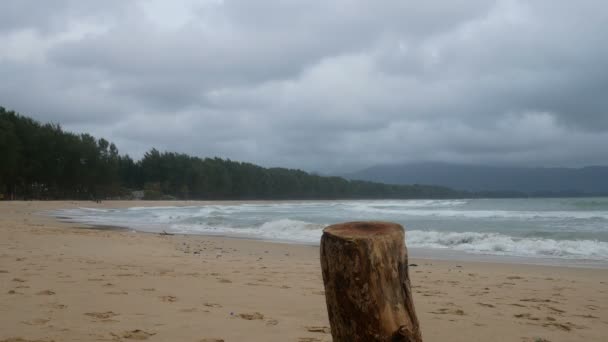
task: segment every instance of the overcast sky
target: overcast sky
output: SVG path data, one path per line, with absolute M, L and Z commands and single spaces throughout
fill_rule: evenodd
M 138 158 L 151 147 L 201 156 L 217 156 L 272 166 L 284 166 L 327 172 L 357 169 L 375 164 L 428 161 L 539 166 L 579 166 L 589 164 L 608 164 L 608 4 L 604 1 L 534 1 L 442 0 L 424 1 L 284 0 L 130 1 L 116 0 L 0 0 L 0 105 L 45 122 L 57 122 L 70 131 L 87 132 L 114 141 L 122 152 Z

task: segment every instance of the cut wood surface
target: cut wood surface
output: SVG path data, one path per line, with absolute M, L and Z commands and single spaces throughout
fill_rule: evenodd
M 408 260 L 403 227 L 395 223 L 383 222 L 349 222 L 326 227 L 321 240 L 321 263 L 329 318 L 334 342 L 359 341 L 408 341 L 417 342 L 422 341 L 419 325 L 412 299 L 408 269 Z

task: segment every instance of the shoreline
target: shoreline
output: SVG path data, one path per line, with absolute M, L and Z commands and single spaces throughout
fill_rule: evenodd
M 12 204 L 0 203 L 0 313 L 0 341 L 21 338 L 26 341 L 129 341 L 135 338 L 150 341 L 265 341 L 329 342 L 328 323 L 320 269 L 318 247 L 208 236 L 143 234 L 125 230 L 83 229 L 81 224 L 64 222 L 36 213 L 51 209 L 76 207 L 88 202 L 24 202 Z M 422 259 L 410 256 L 410 275 L 416 309 L 425 341 L 463 341 L 480 340 L 503 341 L 603 341 L 608 334 L 608 270 L 586 268 Z M 99 208 L 122 205 L 108 202 L 94 206 Z
M 561 258 L 538 256 L 525 256 L 505 255 L 486 253 L 477 253 L 461 250 L 445 248 L 411 247 L 407 245 L 406 237 L 406 245 L 411 256 L 421 259 L 430 260 L 451 260 L 465 262 L 476 262 L 523 265 L 533 265 L 557 267 L 587 268 L 594 269 L 608 269 L 608 261 L 592 259 Z M 183 207 L 213 205 L 232 205 L 266 203 L 274 204 L 289 203 L 322 202 L 326 200 L 310 200 L 306 201 L 292 200 L 281 201 L 277 200 L 262 200 L 240 201 L 224 200 L 226 201 L 105 201 L 112 203 L 108 206 L 104 203 L 97 203 L 92 207 L 79 207 L 91 209 L 101 208 L 106 209 L 117 209 L 151 207 L 163 208 L 170 207 Z M 184 233 L 170 232 L 170 234 L 184 236 L 218 237 L 228 239 L 247 240 L 290 245 L 319 246 L 318 243 L 294 241 L 287 240 L 258 238 L 253 236 L 217 233 Z M 62 222 L 83 225 L 91 227 L 98 227 L 94 229 L 125 230 L 148 234 L 158 234 L 161 232 L 148 231 L 125 225 L 113 224 L 92 223 L 71 218 L 67 216 L 54 215 L 52 211 L 45 211 L 37 214 L 50 216 Z M 168 207 L 167 203 L 175 203 L 176 205 Z M 134 206 L 129 203 L 134 202 L 138 204 Z
M 608 270 L 608 263 L 601 261 L 584 259 L 580 260 L 551 258 L 510 256 L 503 255 L 481 254 L 469 253 L 465 251 L 461 251 L 446 249 L 439 249 L 415 247 L 407 247 L 409 258 L 433 261 L 454 261 L 491 264 L 522 265 L 573 268 L 593 269 Z M 143 231 L 126 226 L 112 225 L 104 225 L 96 224 L 92 225 L 80 222 L 61 221 L 80 224 L 83 226 L 73 228 L 75 229 L 86 229 L 116 231 L 121 231 L 142 234 L 176 236 L 182 238 L 217 238 L 229 240 L 240 240 L 282 245 L 311 247 L 318 249 L 319 244 L 300 242 L 277 240 L 269 240 L 261 238 L 218 234 L 206 234 L 162 233 Z

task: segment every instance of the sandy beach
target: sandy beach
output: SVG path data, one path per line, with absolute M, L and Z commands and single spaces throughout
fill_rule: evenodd
M 298 342 L 331 341 L 320 272 L 318 247 L 203 236 L 170 236 L 121 230 L 87 228 L 82 225 L 63 222 L 41 213 L 46 210 L 81 207 L 118 207 L 167 205 L 162 202 L 59 202 L 0 202 L 0 341 L 125 341 L 138 340 L 161 341 L 294 341 Z M 425 341 L 605 341 L 608 334 L 608 269 L 597 269 L 420 259 L 412 259 L 410 271 L 415 303 Z M 193 204 L 193 202 L 171 202 L 170 205 Z

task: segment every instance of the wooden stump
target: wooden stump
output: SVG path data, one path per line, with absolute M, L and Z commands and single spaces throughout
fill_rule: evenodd
M 385 222 L 349 222 L 325 227 L 321 242 L 321 263 L 328 311 L 333 341 L 338 342 L 405 341 L 418 342 L 422 341 L 418 320 L 414 308 L 409 281 L 407 252 L 405 244 L 403 227 L 397 224 Z

